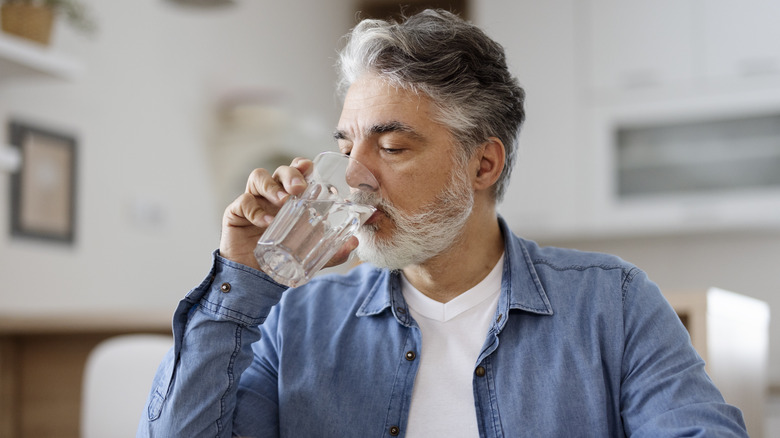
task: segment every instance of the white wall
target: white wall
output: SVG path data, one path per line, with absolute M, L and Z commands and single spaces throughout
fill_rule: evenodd
M 178 7 L 164 0 L 104 1 L 92 0 L 88 2 L 99 23 L 99 33 L 87 39 L 58 22 L 52 47 L 84 64 L 84 73 L 74 81 L 30 79 L 0 80 L 0 134 L 5 138 L 5 121 L 11 117 L 76 134 L 79 143 L 76 245 L 70 246 L 9 238 L 7 206 L 0 208 L 0 307 L 2 312 L 48 311 L 74 309 L 174 308 L 176 302 L 207 273 L 211 251 L 218 246 L 219 224 L 224 201 L 215 194 L 215 171 L 211 163 L 216 102 L 223 91 L 235 88 L 267 89 L 285 96 L 277 105 L 292 117 L 312 120 L 328 127 L 320 145 L 294 145 L 313 152 L 330 146 L 329 131 L 338 114 L 333 94 L 335 49 L 354 18 L 348 3 L 315 0 L 239 1 L 232 7 L 208 11 Z M 9 178 L 0 174 L 0 205 L 8 206 Z M 134 208 L 151 210 L 151 218 L 135 217 Z

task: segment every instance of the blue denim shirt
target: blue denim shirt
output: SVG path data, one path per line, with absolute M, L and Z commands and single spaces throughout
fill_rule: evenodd
M 266 275 L 216 256 L 210 275 L 181 302 L 174 317 L 175 345 L 159 368 L 138 433 L 138 437 L 231 437 L 379 437 L 404 436 L 421 344 L 421 334 L 402 297 L 398 274 L 361 264 L 347 275 L 324 275 L 297 289 L 286 290 Z M 694 350 L 684 327 L 657 287 L 641 270 L 613 256 L 542 247 L 514 236 L 499 217 L 505 240 L 506 254 L 498 309 L 474 368 L 473 387 L 478 426 L 482 437 L 747 437 L 740 410 L 726 403 L 705 373 L 703 361 Z

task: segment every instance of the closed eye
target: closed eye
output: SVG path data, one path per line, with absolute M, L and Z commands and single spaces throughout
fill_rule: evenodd
M 384 153 L 392 155 L 398 154 L 404 151 L 406 149 L 400 148 L 392 148 L 384 147 L 380 150 Z

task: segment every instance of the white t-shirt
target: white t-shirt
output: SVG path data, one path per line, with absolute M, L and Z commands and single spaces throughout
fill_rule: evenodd
M 479 437 L 472 383 L 476 362 L 481 352 L 489 329 L 494 319 L 501 287 L 503 260 L 503 255 L 486 278 L 474 287 L 446 303 L 435 301 L 416 289 L 402 275 L 402 292 L 412 315 L 420 327 L 422 338 L 421 352 L 418 356 L 420 363 L 413 390 L 406 437 Z

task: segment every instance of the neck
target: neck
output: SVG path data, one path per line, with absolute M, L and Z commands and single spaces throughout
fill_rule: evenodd
M 464 228 L 462 236 L 449 249 L 421 264 L 409 266 L 403 269 L 404 274 L 411 284 L 425 295 L 439 302 L 447 302 L 474 287 L 488 275 L 498 261 L 504 250 L 504 242 L 498 222 L 494 204 L 481 208 L 476 205 Z

